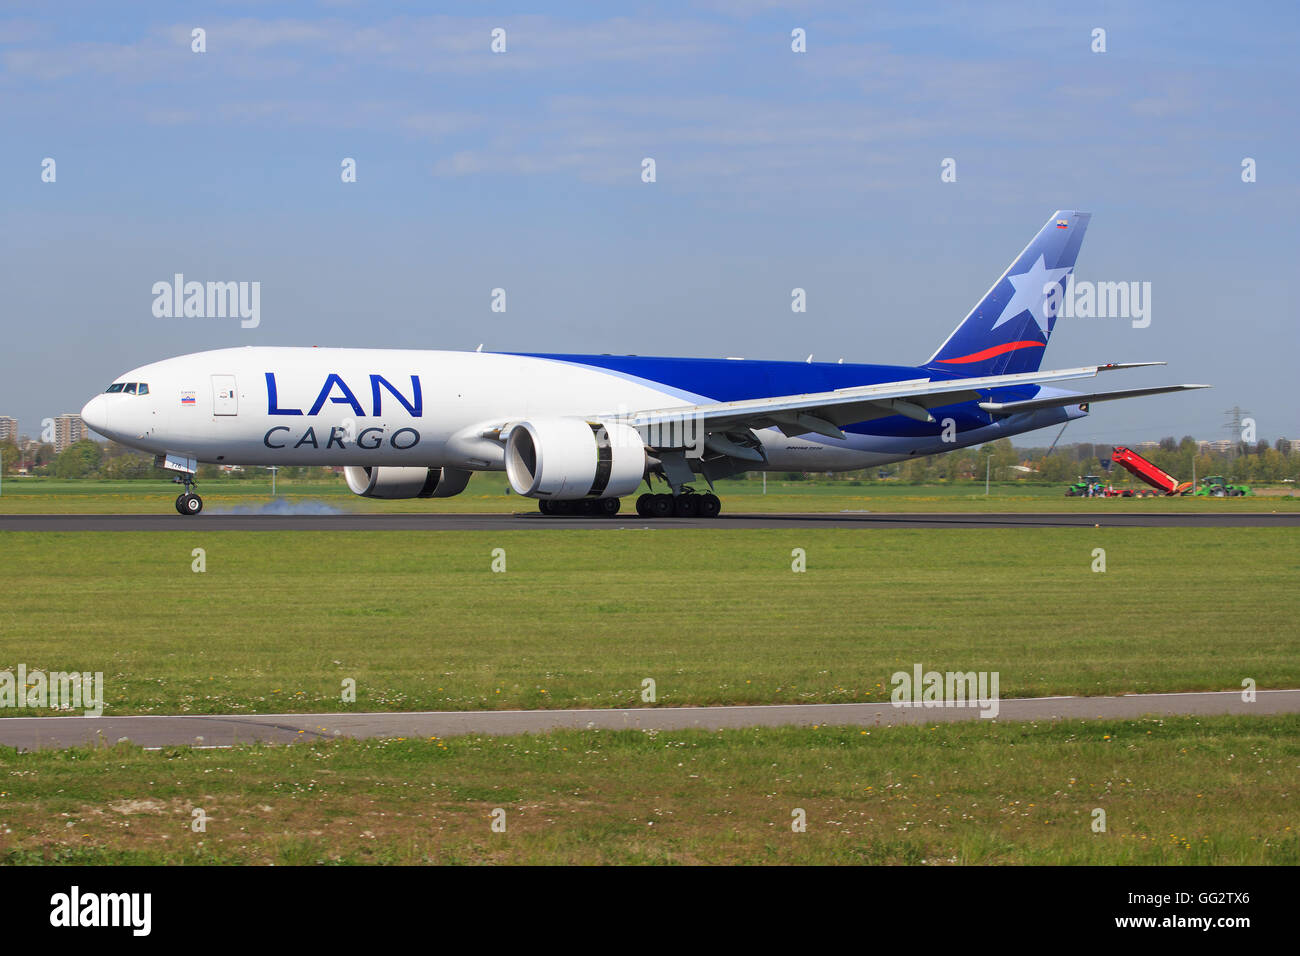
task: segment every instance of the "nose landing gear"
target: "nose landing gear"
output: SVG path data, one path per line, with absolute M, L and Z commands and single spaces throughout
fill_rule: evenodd
M 176 510 L 182 515 L 196 515 L 200 513 L 203 507 L 203 502 L 199 495 L 192 493 L 190 489 L 196 485 L 191 475 L 174 477 L 173 482 L 184 485 L 185 491 L 178 495 L 175 501 Z

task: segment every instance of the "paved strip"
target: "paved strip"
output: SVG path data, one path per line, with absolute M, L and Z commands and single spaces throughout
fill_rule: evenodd
M 469 734 L 509 735 L 566 729 L 635 730 L 729 729 L 810 725 L 880 727 L 981 720 L 980 707 L 899 708 L 883 703 L 640 708 L 622 709 L 181 716 L 165 715 L 82 717 L 13 717 L 0 719 L 0 744 L 25 750 L 45 749 L 129 741 L 142 747 L 223 746 L 254 742 L 282 743 L 333 738 L 447 737 Z M 1050 721 L 1066 719 L 1130 719 L 1145 716 L 1300 713 L 1300 689 L 1258 691 L 1255 703 L 1243 702 L 1241 691 L 1130 695 L 1111 697 L 1058 697 L 1000 700 L 996 719 L 1007 721 Z
M 1203 528 L 1255 527 L 1300 528 L 1300 512 L 1262 513 L 891 513 L 838 512 L 827 513 L 724 514 L 716 519 L 683 518 L 643 519 L 631 514 L 607 518 L 549 518 L 536 513 L 486 514 L 416 513 L 350 514 L 231 514 L 209 513 L 189 517 L 173 514 L 44 514 L 0 515 L 0 531 L 311 531 L 381 531 L 385 530 L 450 531 L 536 530 L 546 528 L 626 530 L 700 528 L 740 529 L 749 528 L 909 528 L 1154 527 Z

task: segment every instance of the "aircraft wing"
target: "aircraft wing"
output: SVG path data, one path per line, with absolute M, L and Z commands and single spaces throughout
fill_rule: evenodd
M 958 379 L 918 379 L 838 389 L 832 391 L 641 411 L 630 415 L 625 422 L 634 427 L 671 425 L 691 418 L 709 432 L 757 428 L 776 427 L 788 436 L 813 433 L 833 438 L 845 438 L 840 426 L 899 414 L 922 421 L 933 421 L 928 408 L 975 399 L 982 390 L 1015 385 L 1042 384 L 1093 377 L 1100 372 L 1165 364 L 1156 361 L 1107 365 Z M 1069 405 L 1085 400 L 1079 396 L 1051 400 L 1047 405 Z M 1024 410 L 1038 400 L 1007 404 L 1008 413 Z M 1198 386 L 1162 387 L 1166 391 Z

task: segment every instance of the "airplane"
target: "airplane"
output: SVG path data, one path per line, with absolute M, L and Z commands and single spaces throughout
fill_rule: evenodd
M 447 498 L 462 492 L 475 471 L 504 471 L 514 493 L 537 500 L 542 515 L 614 515 L 643 481 L 650 490 L 636 498 L 637 515 L 716 517 L 722 508 L 713 482 L 749 471 L 839 471 L 861 469 L 980 444 L 1083 418 L 1094 402 L 1210 387 L 1203 385 L 1166 385 L 1080 393 L 1056 388 L 1056 384 L 1164 362 L 1142 362 L 1039 371 L 1065 283 L 1074 266 L 1091 214 L 1058 210 L 927 361 L 915 366 L 724 359 L 505 352 L 272 347 L 231 348 L 190 354 L 145 365 L 120 376 L 81 410 L 84 422 L 104 437 L 147 452 L 185 488 L 174 503 L 182 515 L 200 514 L 203 500 L 193 492 L 198 464 L 342 466 L 349 490 L 369 498 Z

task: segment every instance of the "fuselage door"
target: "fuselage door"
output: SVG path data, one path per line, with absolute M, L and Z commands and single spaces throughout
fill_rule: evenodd
M 213 403 L 214 415 L 237 415 L 238 405 L 235 375 L 212 375 Z

